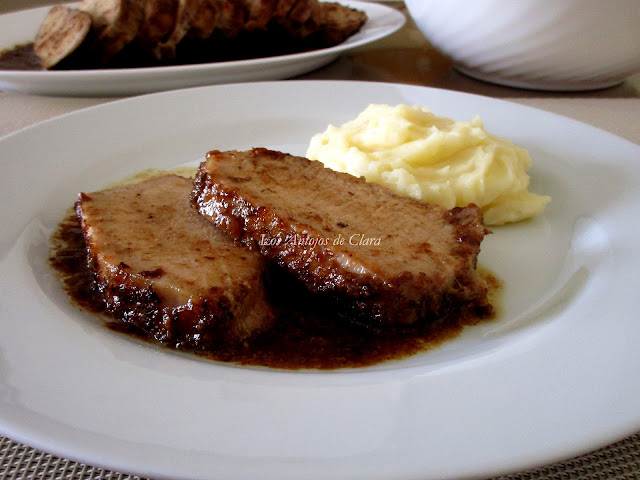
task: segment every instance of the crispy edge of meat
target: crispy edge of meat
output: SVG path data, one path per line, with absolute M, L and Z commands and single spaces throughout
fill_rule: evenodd
M 96 38 L 93 47 L 98 53 L 104 65 L 136 38 L 138 31 L 144 20 L 145 16 L 143 4 L 137 0 L 84 0 L 78 8 L 90 14 L 92 21 L 92 27 L 96 34 Z
M 135 39 L 144 49 L 150 50 L 157 44 L 165 40 L 175 27 L 178 5 L 178 0 L 144 0 L 144 9 L 145 17 Z
M 336 261 L 330 247 L 319 244 L 312 248 L 294 246 L 285 239 L 302 236 L 301 226 L 291 222 L 271 206 L 254 204 L 233 189 L 225 187 L 224 182 L 209 171 L 204 161 L 196 174 L 191 200 L 193 207 L 232 237 L 258 251 L 296 276 L 312 292 L 320 293 L 360 324 L 377 327 L 387 324 L 409 324 L 424 320 L 439 321 L 455 310 L 470 308 L 491 309 L 487 297 L 487 286 L 475 270 L 480 243 L 487 231 L 481 221 L 481 213 L 478 207 L 472 206 L 443 211 L 443 219 L 454 227 L 460 240 L 456 246 L 460 255 L 469 258 L 473 263 L 465 265 L 461 264 L 450 285 L 441 285 L 441 279 L 422 276 L 416 279 L 412 274 L 400 275 L 390 282 L 388 278 L 356 274 Z M 259 242 L 263 235 L 267 238 L 281 238 L 280 242 Z M 263 149 L 253 149 L 268 154 L 284 154 Z M 364 183 L 363 179 L 349 177 L 350 181 Z M 209 156 L 230 153 L 213 151 Z
M 75 205 L 75 211 L 84 235 L 87 252 L 87 264 L 93 275 L 107 311 L 116 319 L 134 326 L 158 342 L 182 349 L 198 351 L 208 351 L 222 345 L 238 343 L 270 327 L 276 317 L 266 299 L 266 293 L 262 284 L 265 270 L 257 272 L 256 284 L 251 286 L 240 283 L 231 291 L 214 286 L 206 297 L 175 306 L 164 305 L 160 295 L 154 288 L 155 271 L 146 275 L 132 274 L 128 265 L 122 263 L 117 265 L 101 260 L 100 251 L 84 212 L 85 205 L 93 200 L 90 194 L 81 193 Z M 256 329 L 255 322 L 261 323 L 262 327 Z
M 202 40 L 208 39 L 213 34 L 221 14 L 221 9 L 219 0 L 202 0 L 197 12 L 186 35 L 190 38 L 196 38 Z
M 337 45 L 356 33 L 363 27 L 367 20 L 367 16 L 365 12 L 334 2 L 321 2 L 317 0 L 297 0 L 289 9 L 286 15 L 277 16 L 274 20 L 282 28 L 294 39 L 301 40 L 313 39 L 313 43 L 321 47 L 327 47 Z
M 246 12 L 246 18 L 244 28 L 245 31 L 264 30 L 272 19 L 275 17 L 277 9 L 278 0 L 243 0 Z
M 155 57 L 159 60 L 171 60 L 175 59 L 177 46 L 187 34 L 203 0 L 179 0 L 179 3 L 176 16 L 176 21 L 173 30 L 165 40 L 156 45 L 152 52 Z

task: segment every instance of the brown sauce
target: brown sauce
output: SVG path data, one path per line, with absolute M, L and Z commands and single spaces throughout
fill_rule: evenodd
M 105 65 L 96 64 L 95 56 L 83 49 L 79 49 L 53 69 L 58 70 L 135 68 L 197 64 L 263 58 L 303 52 L 322 48 L 312 42 L 294 42 L 282 35 L 275 33 L 268 34 L 260 32 L 244 32 L 233 40 L 215 39 L 200 42 L 184 41 L 179 45 L 175 60 L 161 62 L 142 52 L 131 47 L 126 48 Z M 33 42 L 0 51 L 0 70 L 12 70 L 33 71 L 44 70 L 40 60 L 34 51 Z
M 44 70 L 44 69 L 40 60 L 33 50 L 33 44 L 19 45 L 11 49 L 0 52 L 0 70 L 10 70 L 33 71 Z
M 332 314 L 294 283 L 281 276 L 278 280 L 278 291 L 269 290 L 270 299 L 280 314 L 275 328 L 251 338 L 240 345 L 223 347 L 213 352 L 197 353 L 213 360 L 241 364 L 286 369 L 329 369 L 362 367 L 407 357 L 427 350 L 458 336 L 464 327 L 495 319 L 496 314 L 485 312 L 469 312 L 435 326 L 405 327 L 381 332 L 373 332 L 359 326 L 349 324 Z M 104 314 L 102 299 L 94 287 L 93 277 L 87 266 L 84 238 L 77 218 L 71 211 L 53 235 L 50 262 L 61 278 L 65 289 L 75 303 L 84 309 L 97 314 Z M 145 333 L 105 315 L 105 325 L 113 330 L 145 339 Z M 492 304 L 496 305 L 501 287 L 501 281 L 487 271 L 481 271 L 489 285 Z

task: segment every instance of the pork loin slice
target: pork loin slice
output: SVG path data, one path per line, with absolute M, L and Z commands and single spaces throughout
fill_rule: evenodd
M 83 0 L 78 8 L 91 16 L 92 24 L 92 29 L 95 33 L 96 38 L 93 46 L 96 49 L 102 63 L 106 64 L 118 53 L 134 40 L 145 18 L 144 5 L 138 0 Z
M 196 38 L 202 40 L 209 38 L 215 29 L 221 14 L 221 8 L 219 0 L 201 0 L 200 4 L 187 33 L 187 37 L 192 38 Z
M 298 0 L 291 5 L 287 2 L 278 7 L 275 22 L 281 27 L 294 39 L 307 41 L 319 48 L 329 47 L 339 44 L 360 30 L 367 21 L 367 16 L 365 12 L 354 9 L 335 2 L 327 2 L 315 0 Z M 287 15 L 281 15 L 288 6 Z
M 366 22 L 367 16 L 364 12 L 351 8 L 335 2 L 318 2 L 312 12 L 311 17 L 300 31 L 303 37 L 314 34 L 318 36 L 317 41 L 323 46 L 333 46 L 341 43 L 351 36 L 358 32 Z
M 188 203 L 192 180 L 168 174 L 136 184 L 120 186 L 89 194 L 81 194 L 76 209 L 86 240 L 89 261 L 108 311 L 124 322 L 136 326 L 158 341 L 180 348 L 195 350 L 210 350 L 224 342 L 237 342 L 269 327 L 273 317 L 265 299 L 263 280 L 264 259 L 257 253 L 235 243 L 192 209 Z
M 144 0 L 144 13 L 145 17 L 137 33 L 135 41 L 143 50 L 151 51 L 159 43 L 165 40 L 173 30 L 175 26 L 178 6 L 178 0 Z
M 264 30 L 276 14 L 278 4 L 278 0 L 241 0 L 246 10 L 246 21 L 243 29 L 247 31 L 260 30 Z
M 221 38 L 230 39 L 236 38 L 244 28 L 246 13 L 242 4 L 235 0 L 217 0 L 219 11 L 216 23 L 213 32 Z
M 34 51 L 41 61 L 44 68 L 51 69 L 74 53 L 86 40 L 90 32 L 92 21 L 90 15 L 80 10 L 62 5 L 52 7 L 40 28 L 34 42 Z
M 476 206 L 448 209 L 397 196 L 387 189 L 352 176 L 325 168 L 321 163 L 265 149 L 255 149 L 250 151 L 210 152 L 197 173 L 191 198 L 192 204 L 200 213 L 230 235 L 283 266 L 305 284 L 309 290 L 325 295 L 357 322 L 376 327 L 394 324 L 411 324 L 417 321 L 439 321 L 462 309 L 490 309 L 487 299 L 487 287 L 475 268 L 481 242 L 486 232 L 480 211 Z
M 174 28 L 165 40 L 156 45 L 152 52 L 155 58 L 159 60 L 174 60 L 176 56 L 176 50 L 177 46 L 187 34 L 199 10 L 202 0 L 178 0 L 178 3 Z

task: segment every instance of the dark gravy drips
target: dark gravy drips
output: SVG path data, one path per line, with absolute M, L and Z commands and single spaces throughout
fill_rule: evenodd
M 39 58 L 34 52 L 32 43 L 29 44 L 19 45 L 11 49 L 0 52 L 0 70 L 9 70 L 32 71 L 45 70 Z
M 196 353 L 214 360 L 249 365 L 286 369 L 329 369 L 362 367 L 376 364 L 389 360 L 397 360 L 432 348 L 459 335 L 464 327 L 493 319 L 496 315 L 485 312 L 468 312 L 457 318 L 448 319 L 437 326 L 406 327 L 376 332 L 348 323 L 334 315 L 281 271 L 273 271 L 270 275 L 273 284 L 278 284 L 278 289 L 267 287 L 271 301 L 279 313 L 275 328 L 251 338 L 240 345 L 226 346 L 214 351 Z M 61 223 L 53 236 L 50 263 L 59 274 L 66 290 L 74 302 L 84 309 L 97 314 L 105 314 L 105 325 L 114 330 L 146 339 L 145 333 L 119 321 L 109 318 L 105 313 L 101 297 L 96 290 L 92 274 L 87 266 L 86 250 L 80 225 L 74 214 L 70 213 Z M 493 304 L 501 287 L 499 279 L 487 272 L 482 272 L 488 282 Z

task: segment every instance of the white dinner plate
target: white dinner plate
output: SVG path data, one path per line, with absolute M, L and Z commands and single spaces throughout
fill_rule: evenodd
M 567 118 L 499 100 L 439 89 L 376 83 L 289 81 L 225 85 L 168 92 L 117 101 L 44 122 L 0 139 L 1 238 L 0 243 L 0 433 L 49 452 L 94 465 L 155 478 L 208 479 L 433 479 L 487 477 L 552 462 L 592 450 L 640 430 L 640 347 L 640 312 L 636 285 L 640 264 L 637 211 L 640 200 L 640 146 Z M 48 237 L 80 191 L 92 191 L 148 167 L 164 168 L 197 163 L 208 150 L 265 146 L 303 155 L 311 135 L 352 118 L 370 103 L 416 104 L 430 107 L 434 112 L 463 121 L 481 115 L 488 130 L 527 148 L 533 157 L 532 191 L 554 197 L 544 213 L 533 220 L 497 228 L 483 243 L 479 261 L 505 282 L 498 320 L 466 328 L 460 336 L 431 351 L 373 367 L 330 371 L 281 371 L 217 363 L 161 349 L 108 330 L 88 314 L 72 306 L 47 263 Z
M 288 78 L 314 70 L 331 62 L 347 51 L 373 42 L 391 34 L 403 26 L 405 18 L 401 12 L 386 5 L 350 0 L 339 0 L 345 5 L 364 11 L 369 18 L 361 30 L 337 46 L 308 52 L 256 59 L 178 66 L 93 70 L 59 71 L 36 71 L 0 70 L 0 89 L 36 94 L 78 96 L 125 96 L 181 88 L 225 83 L 274 80 Z M 39 8 L 0 15 L 0 51 L 33 41 L 38 30 L 50 7 Z

